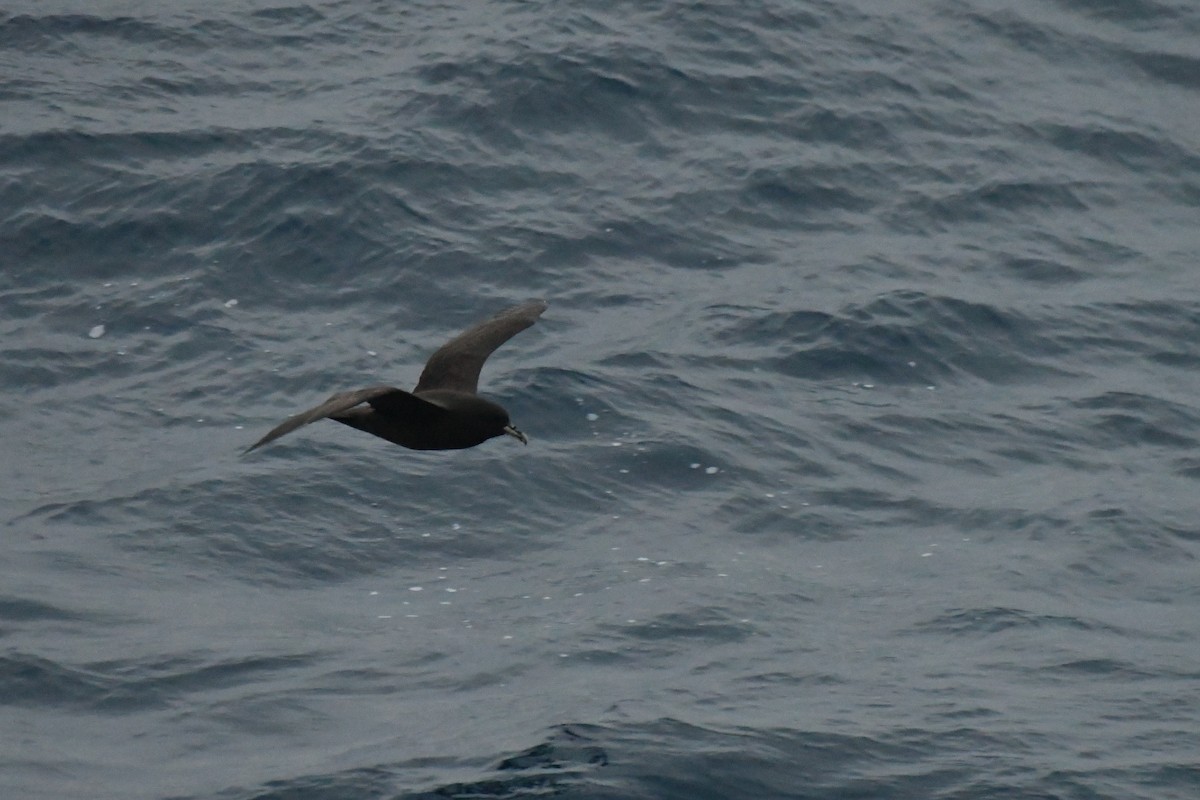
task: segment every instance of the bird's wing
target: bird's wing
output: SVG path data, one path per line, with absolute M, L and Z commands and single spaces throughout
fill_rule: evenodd
M 428 361 L 414 390 L 418 392 L 435 389 L 475 393 L 482 366 L 491 353 L 516 334 L 534 324 L 547 307 L 546 300 L 531 300 L 506 310 L 470 328 L 439 348 Z
M 375 386 L 362 389 L 334 394 L 323 403 L 311 409 L 292 416 L 270 431 L 259 440 L 244 451 L 245 454 L 303 426 L 321 419 L 338 415 L 364 402 L 369 402 L 374 406 L 380 399 L 396 393 L 411 397 L 409 393 L 397 388 L 388 386 Z

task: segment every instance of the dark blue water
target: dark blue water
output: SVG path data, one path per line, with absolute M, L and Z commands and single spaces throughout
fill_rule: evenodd
M 1200 9 L 1192 2 L 743 2 L 659 5 L 636 3 L 74 3 L 13 0 L 0 16 L 0 796 L 13 798 L 311 800 L 342 798 L 842 798 L 1153 800 L 1200 798 L 1200 272 Z M 339 390 L 383 382 L 411 388 L 428 353 L 465 326 L 526 297 L 548 297 L 549 311 L 490 360 L 482 384 L 529 436 L 456 452 L 414 453 L 332 423 L 318 423 L 244 459 L 238 453 L 281 419 Z

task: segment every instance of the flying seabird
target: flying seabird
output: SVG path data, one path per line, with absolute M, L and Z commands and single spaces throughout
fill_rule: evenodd
M 372 434 L 404 447 L 417 450 L 440 450 L 470 448 L 499 435 L 510 435 L 527 445 L 527 437 L 510 422 L 508 412 L 498 404 L 476 394 L 481 367 L 492 352 L 516 334 L 533 325 L 549 304 L 537 298 L 510 308 L 470 328 L 442 346 L 428 360 L 412 393 L 392 386 L 377 386 L 337 393 L 318 406 L 290 417 L 248 448 L 247 453 L 307 424 L 327 418 Z

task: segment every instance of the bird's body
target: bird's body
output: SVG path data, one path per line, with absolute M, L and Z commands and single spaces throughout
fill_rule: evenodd
M 499 405 L 476 394 L 480 371 L 488 356 L 498 347 L 517 333 L 532 325 L 548 306 L 544 300 L 531 300 L 502 312 L 474 326 L 441 347 L 430 357 L 414 390 L 410 392 L 390 386 L 377 386 L 334 394 L 322 404 L 292 417 L 270 431 L 245 452 L 251 451 L 311 422 L 327 418 L 372 434 L 404 447 L 419 450 L 467 449 L 494 437 L 508 434 L 527 444 L 526 436 L 511 425 L 507 411 Z
M 383 386 L 398 395 L 388 394 L 329 417 L 337 421 L 410 449 L 421 450 L 462 449 L 478 445 L 490 438 L 505 433 L 505 427 L 510 426 L 507 412 L 499 405 L 476 395 L 434 390 L 416 395 Z M 418 400 L 413 403 L 404 397 Z

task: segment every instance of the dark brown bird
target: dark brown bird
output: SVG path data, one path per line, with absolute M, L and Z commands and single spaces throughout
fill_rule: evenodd
M 442 346 L 430 357 L 413 392 L 387 386 L 377 386 L 335 394 L 322 404 L 287 419 L 247 449 L 247 453 L 307 424 L 325 418 L 365 431 L 407 448 L 419 450 L 468 449 L 494 437 L 507 434 L 527 445 L 527 437 L 511 424 L 508 413 L 503 407 L 476 394 L 478 380 L 483 364 L 493 351 L 516 334 L 533 325 L 549 305 L 543 300 L 529 300 L 477 324 Z

